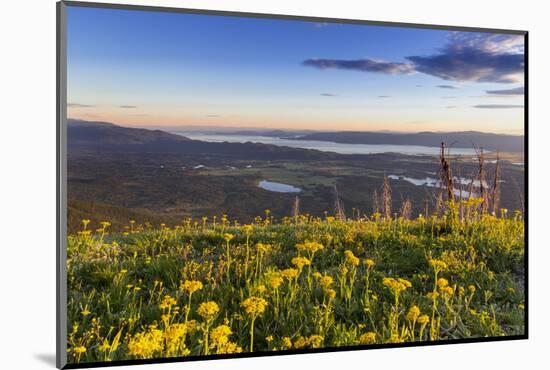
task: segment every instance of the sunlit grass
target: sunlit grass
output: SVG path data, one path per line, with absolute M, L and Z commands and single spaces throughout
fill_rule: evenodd
M 178 226 L 149 228 L 130 222 L 125 233 L 110 234 L 108 221 L 95 231 L 89 230 L 89 221 L 84 220 L 82 231 L 68 239 L 68 349 L 71 362 L 97 361 L 281 350 L 515 335 L 524 333 L 524 293 L 523 288 L 524 228 L 521 214 L 479 215 L 474 199 L 463 205 L 469 209 L 462 220 L 454 204 L 449 204 L 447 213 L 439 217 L 385 220 L 377 214 L 370 218 L 342 221 L 329 217 L 319 218 L 303 216 L 274 220 L 268 211 L 249 225 L 240 225 L 224 216 L 214 219 L 185 220 Z

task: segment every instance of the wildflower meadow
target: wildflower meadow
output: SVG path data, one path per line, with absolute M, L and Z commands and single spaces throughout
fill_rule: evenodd
M 378 214 L 350 219 L 298 215 L 277 220 L 267 211 L 250 224 L 241 225 L 225 216 L 219 218 L 185 219 L 178 225 L 153 227 L 130 222 L 123 232 L 110 233 L 108 221 L 92 231 L 89 220 L 83 220 L 82 231 L 68 238 L 68 355 L 71 363 L 275 351 L 410 342 L 427 342 L 454 339 L 508 336 L 524 334 L 524 224 L 521 212 L 510 214 L 504 209 L 497 215 L 480 212 L 478 199 L 472 198 L 458 203 L 450 203 L 442 215 L 409 219 L 402 217 L 385 218 Z

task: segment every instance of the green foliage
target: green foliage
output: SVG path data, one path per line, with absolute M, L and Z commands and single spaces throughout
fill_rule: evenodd
M 468 217 L 460 220 L 451 208 L 444 217 L 385 220 L 378 215 L 356 220 L 338 221 L 331 217 L 321 218 L 302 216 L 275 221 L 268 212 L 252 224 L 243 226 L 224 217 L 216 219 L 184 220 L 179 226 L 154 228 L 130 223 L 124 233 L 110 234 L 108 222 L 92 233 L 87 227 L 68 239 L 68 346 L 71 362 L 79 362 L 275 350 L 437 340 L 522 334 L 524 330 L 524 293 L 523 289 L 524 233 L 523 222 L 519 213 L 512 218 L 468 213 Z

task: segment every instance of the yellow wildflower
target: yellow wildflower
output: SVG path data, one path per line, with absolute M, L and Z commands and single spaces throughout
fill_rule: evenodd
M 448 280 L 444 278 L 439 278 L 437 282 L 437 285 L 439 289 L 443 289 L 447 287 L 448 285 Z
M 202 282 L 195 280 L 187 280 L 181 284 L 180 285 L 180 289 L 185 291 L 189 294 L 191 294 L 203 288 L 203 286 Z
M 414 305 L 412 306 L 411 306 L 406 316 L 407 321 L 416 322 L 421 312 L 419 307 L 415 305 Z
M 282 341 L 283 348 L 288 349 L 292 348 L 292 342 L 290 338 L 291 337 L 284 337 L 283 336 Z
M 311 263 L 312 262 L 308 259 L 304 257 L 293 257 L 291 261 L 293 265 L 295 265 L 300 271 L 306 265 L 310 265 Z
M 372 332 L 368 332 L 363 334 L 359 337 L 359 343 L 363 345 L 373 344 L 376 343 L 376 333 Z
M 285 278 L 289 280 L 295 279 L 299 275 L 299 271 L 297 269 L 289 268 L 281 271 L 281 275 Z
M 356 257 L 351 250 L 347 250 L 343 253 L 345 254 L 346 262 L 353 266 L 358 266 L 360 262 L 359 258 Z
M 212 330 L 211 334 L 212 344 L 213 346 L 220 347 L 228 343 L 229 339 L 229 337 L 232 333 L 232 332 L 231 328 L 227 325 L 220 325 L 218 326 Z
M 433 267 L 435 271 L 440 272 L 438 271 L 446 270 L 448 266 L 447 265 L 444 261 L 435 259 L 431 259 L 429 262 L 432 267 Z
M 81 354 L 85 352 L 86 352 L 86 347 L 82 346 L 77 346 L 72 349 L 74 353 Z
M 213 301 L 207 301 L 209 302 L 204 302 L 200 304 L 198 310 L 197 308 L 197 313 L 204 319 L 208 321 L 209 321 L 215 318 L 219 311 L 219 307 L 217 303 Z
M 396 296 L 406 289 L 412 286 L 412 284 L 407 280 L 400 278 L 394 279 L 396 278 L 385 277 L 383 280 L 383 285 L 390 289 Z
M 265 299 L 257 297 L 250 297 L 241 302 L 241 306 L 250 317 L 256 317 L 264 313 L 266 307 L 268 303 Z
M 270 244 L 258 243 L 255 246 L 258 252 L 262 253 L 266 253 L 267 252 L 271 249 L 271 245 Z
M 365 258 L 364 263 L 367 267 L 367 268 L 371 268 L 375 265 L 375 261 L 371 259 L 366 259 Z
M 430 320 L 429 316 L 424 314 L 418 317 L 417 322 L 422 325 L 424 325 L 428 324 Z

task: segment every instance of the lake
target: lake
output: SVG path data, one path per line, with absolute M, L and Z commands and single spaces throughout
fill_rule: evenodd
M 290 193 L 297 193 L 302 191 L 302 189 L 287 184 L 263 180 L 259 182 L 258 186 L 263 189 L 266 190 L 275 192 Z
M 408 155 L 431 155 L 438 156 L 440 151 L 440 147 L 432 147 L 415 145 L 357 144 L 351 144 L 309 140 L 295 140 L 275 137 L 244 135 L 230 135 L 216 134 L 201 132 L 173 131 L 172 133 L 188 137 L 189 139 L 210 142 L 219 142 L 242 143 L 249 142 L 304 149 L 312 149 L 327 152 L 332 152 L 340 154 L 367 154 L 390 153 L 396 153 Z M 475 155 L 475 150 L 467 148 L 453 148 L 450 154 L 457 155 Z
M 400 180 L 405 181 L 417 186 L 421 186 L 443 188 L 441 185 L 441 181 L 437 179 L 431 177 L 427 177 L 423 179 L 413 178 L 405 176 L 392 175 L 388 175 L 388 178 L 394 180 Z M 472 181 L 467 179 L 460 177 L 462 178 L 452 177 L 455 183 L 458 188 L 453 188 L 453 193 L 457 196 L 464 198 L 475 197 L 479 197 L 479 194 L 475 192 L 470 193 L 467 189 L 469 189 L 470 181 Z M 476 180 L 472 183 L 474 188 L 479 188 L 480 181 Z M 487 183 L 484 181 L 483 183 L 485 187 L 487 187 Z M 460 189 L 460 185 L 463 185 L 463 190 Z

